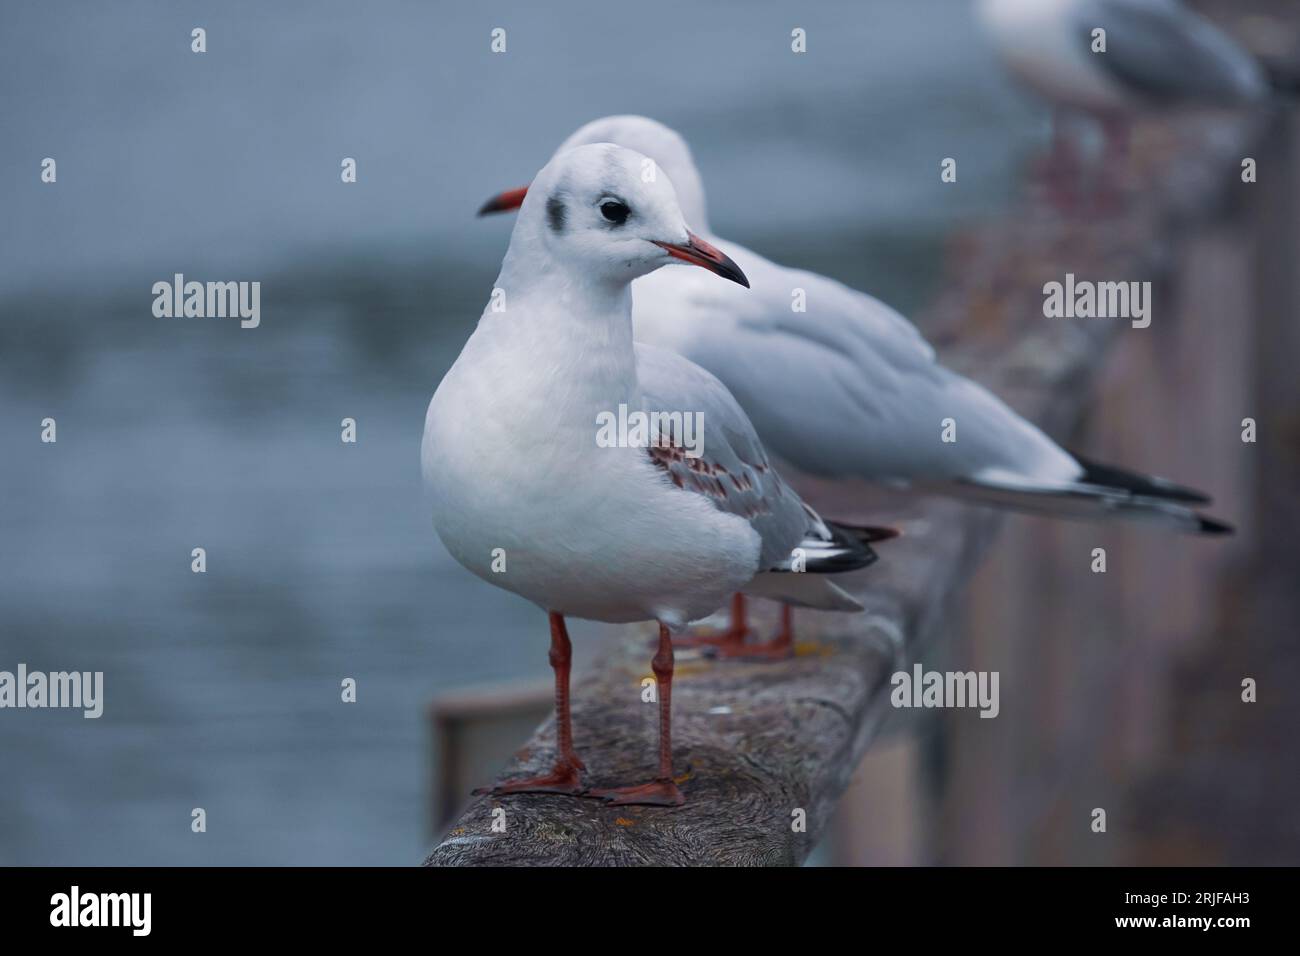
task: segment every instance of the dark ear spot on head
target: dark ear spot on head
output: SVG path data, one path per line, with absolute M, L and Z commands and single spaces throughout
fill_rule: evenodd
M 552 195 L 546 202 L 546 211 L 549 228 L 554 232 L 559 233 L 564 231 L 566 220 L 566 210 L 562 200 Z

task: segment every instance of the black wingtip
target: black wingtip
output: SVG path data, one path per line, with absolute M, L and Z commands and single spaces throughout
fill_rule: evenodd
M 860 570 L 873 565 L 879 560 L 879 556 L 877 552 L 869 546 L 865 547 L 865 554 L 848 570 Z
M 1180 485 L 1168 480 L 1105 464 L 1071 453 L 1084 470 L 1081 482 L 1188 505 L 1206 505 L 1211 503 L 1212 497 L 1198 490 Z
M 1212 503 L 1212 496 L 1198 490 L 1166 483 L 1158 486 L 1165 492 L 1164 497 L 1194 505 L 1207 505 Z
M 821 574 L 840 573 L 859 570 L 875 563 L 880 558 L 869 542 L 895 537 L 898 533 L 890 529 L 870 527 L 864 528 L 826 520 L 825 525 L 831 533 L 831 547 L 827 547 L 827 543 L 819 540 L 808 544 L 814 553 L 809 554 L 805 570 Z
M 1198 515 L 1199 523 L 1199 531 L 1203 534 L 1217 536 L 1232 535 L 1236 533 L 1233 526 L 1225 522 L 1206 516 Z
M 893 527 L 856 525 L 837 520 L 827 520 L 827 525 L 834 531 L 838 530 L 842 535 L 863 544 L 867 545 L 895 539 L 902 536 L 902 531 Z

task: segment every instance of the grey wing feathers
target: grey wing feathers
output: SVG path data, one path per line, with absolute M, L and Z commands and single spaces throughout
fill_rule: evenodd
M 788 301 L 782 300 L 783 308 L 773 308 L 774 327 L 787 334 L 794 335 L 818 344 L 837 355 L 849 355 L 860 368 L 873 356 L 883 357 L 892 368 L 917 369 L 932 365 L 935 358 L 934 350 L 912 323 L 884 302 L 823 276 L 791 270 L 791 280 L 807 287 L 808 314 L 797 314 L 790 310 Z
M 721 382 L 702 368 L 672 352 L 637 343 L 637 367 L 646 413 L 703 413 L 703 440 L 698 457 L 688 457 L 680 444 L 650 448 L 651 458 L 679 488 L 706 496 L 719 510 L 745 518 L 761 537 L 760 567 L 772 567 L 789 559 L 791 552 L 813 525 L 809 510 L 772 466 L 747 416 Z
M 1263 68 L 1249 53 L 1211 23 L 1174 0 L 1092 0 L 1082 6 L 1076 26 L 1091 55 L 1125 85 L 1156 101 L 1211 100 L 1227 103 L 1248 102 L 1262 97 L 1268 88 Z M 1098 27 L 1106 29 L 1106 52 L 1091 53 L 1092 31 Z

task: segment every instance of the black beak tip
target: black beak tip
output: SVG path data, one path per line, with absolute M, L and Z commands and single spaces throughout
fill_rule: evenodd
M 693 234 L 689 234 L 689 242 L 684 244 L 653 240 L 655 244 L 666 250 L 672 257 L 706 269 L 720 277 L 737 283 L 747 289 L 751 287 L 748 278 L 736 263 L 722 252 Z
M 477 217 L 483 217 L 501 211 L 498 197 L 492 197 L 481 206 L 476 213 Z
M 729 259 L 721 265 L 718 271 L 719 275 L 734 282 L 746 288 L 751 288 L 750 283 L 747 277 L 743 272 L 734 262 Z

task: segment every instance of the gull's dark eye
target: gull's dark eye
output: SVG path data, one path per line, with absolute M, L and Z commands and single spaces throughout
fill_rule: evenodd
M 599 207 L 603 217 L 609 222 L 618 225 L 624 224 L 630 213 L 629 207 L 624 203 L 617 200 L 608 199 L 601 202 Z

